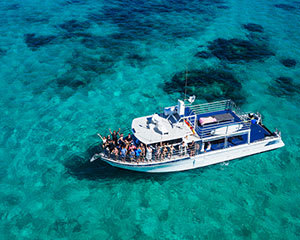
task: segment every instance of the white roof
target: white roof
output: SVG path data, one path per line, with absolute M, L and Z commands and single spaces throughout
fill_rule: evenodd
M 186 137 L 185 136 L 193 134 L 191 130 L 184 121 L 179 122 L 174 124 L 171 124 L 168 119 L 161 117 L 156 114 L 147 116 L 136 118 L 132 121 L 132 129 L 134 129 L 134 134 L 137 139 L 146 144 L 151 144 L 166 141 L 182 138 Z M 153 116 L 153 121 L 152 119 Z

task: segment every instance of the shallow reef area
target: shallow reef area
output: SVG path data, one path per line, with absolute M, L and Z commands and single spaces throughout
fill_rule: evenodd
M 164 90 L 168 93 L 172 93 L 176 92 L 184 94 L 185 90 L 185 85 L 186 81 L 185 77 L 187 76 L 188 80 L 188 84 L 187 89 L 189 94 L 197 96 L 197 98 L 202 99 L 209 101 L 215 101 L 219 99 L 231 99 L 240 104 L 244 102 L 245 98 L 242 92 L 242 84 L 237 79 L 234 75 L 229 69 L 213 68 L 206 68 L 202 69 L 189 70 L 187 73 L 184 71 L 179 72 L 174 75 L 171 80 L 165 83 Z

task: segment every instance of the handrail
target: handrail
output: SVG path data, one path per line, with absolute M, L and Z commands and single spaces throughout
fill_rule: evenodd
M 185 146 L 187 147 L 180 149 L 176 150 L 174 149 L 172 154 L 169 146 L 167 146 L 168 151 L 165 154 L 163 151 L 163 147 L 158 147 L 160 148 L 155 151 L 154 149 L 151 155 L 151 159 L 147 159 L 147 155 L 145 151 L 145 155 L 141 154 L 138 158 L 136 157 L 130 157 L 129 153 L 126 154 L 125 157 L 118 154 L 116 157 L 114 154 L 107 152 L 104 151 L 104 156 L 111 160 L 123 162 L 135 162 L 137 163 L 146 161 L 149 162 L 153 161 L 157 161 L 162 162 L 160 161 L 175 159 L 181 157 L 189 156 L 189 157 L 201 154 L 200 149 L 200 144 L 198 148 L 195 142 L 195 146 L 192 148 Z
M 123 163 L 133 163 L 140 164 L 138 163 L 161 162 L 175 160 L 180 158 L 191 157 L 197 156 L 205 153 L 204 147 L 199 144 L 200 143 L 195 142 L 195 144 L 192 148 L 188 146 L 183 147 L 182 145 L 178 146 L 175 147 L 172 152 L 170 146 L 166 146 L 167 150 L 165 153 L 164 148 L 165 147 L 160 146 L 156 149 L 152 148 L 153 151 L 149 159 L 149 155 L 147 155 L 147 150 L 145 150 L 145 154 L 141 153 L 139 157 L 133 156 L 135 157 L 130 157 L 129 152 L 124 156 L 118 155 L 116 156 L 108 152 L 103 151 L 104 157 L 108 158 L 108 160 L 110 160 Z M 215 151 L 231 147 L 233 147 L 228 145 L 223 145 L 223 147 L 218 149 L 211 149 L 207 151 Z M 247 142 L 237 145 L 239 146 L 245 144 L 247 144 Z M 204 144 L 204 142 L 201 143 Z
M 186 106 L 190 108 L 196 115 L 209 112 L 220 111 L 222 110 L 235 108 L 235 104 L 230 100 L 221 100 L 223 101 L 219 101 L 210 103 L 197 104 L 199 105 L 186 104 Z
M 243 121 L 235 122 L 232 120 L 229 122 L 219 123 L 211 125 L 212 126 L 202 127 L 203 128 L 197 127 L 196 130 L 197 134 L 198 132 L 199 137 L 203 139 L 203 138 L 212 137 L 212 134 L 214 130 L 219 129 L 222 127 L 227 127 L 225 134 L 221 134 L 225 136 L 231 134 L 226 134 L 228 133 L 228 129 L 230 126 L 239 125 L 240 125 L 240 127 L 236 132 L 244 131 L 249 130 L 251 126 L 251 122 L 247 122 Z
M 134 158 L 134 159 L 130 158 L 127 154 L 124 159 L 120 156 L 119 155 L 116 159 L 112 154 L 109 155 L 105 153 L 101 153 L 103 154 L 102 156 L 106 157 L 108 160 L 123 163 L 135 164 L 144 163 L 150 163 L 154 162 L 155 163 L 172 161 L 180 158 L 197 156 L 202 154 L 206 154 L 202 147 L 197 148 L 196 144 L 193 149 L 187 147 L 186 150 L 176 150 L 170 155 L 169 156 L 170 150 L 168 150 L 168 153 L 164 155 L 159 155 L 159 156 L 153 151 L 151 159 L 147 159 L 146 156 L 142 156 L 138 159 Z M 206 152 L 216 151 L 231 147 L 233 146 L 229 146 L 225 147 L 218 149 L 212 149 Z M 97 158 L 101 157 L 101 154 L 95 154 L 91 160 L 92 161 L 93 161 Z M 270 136 L 268 139 L 280 138 L 280 134 L 276 136 Z M 265 140 L 267 139 L 258 139 L 260 140 L 256 140 L 252 143 L 260 142 Z M 248 143 L 243 143 L 241 144 L 236 145 L 239 146 L 247 144 Z
M 230 102 L 231 101 L 232 103 L 232 100 L 229 99 L 223 100 L 207 103 L 203 103 L 195 105 L 192 106 L 199 106 L 210 105 L 221 104 L 225 102 Z M 193 105 L 189 103 L 188 103 L 185 105 Z
M 193 134 L 198 134 L 196 135 L 200 137 L 197 132 L 196 129 L 196 128 L 195 124 L 191 122 L 189 118 L 188 118 L 186 118 L 186 119 L 191 126 L 192 127 L 191 131 L 192 129 Z M 190 118 L 195 117 L 196 117 L 196 119 L 198 118 L 194 115 L 193 114 Z

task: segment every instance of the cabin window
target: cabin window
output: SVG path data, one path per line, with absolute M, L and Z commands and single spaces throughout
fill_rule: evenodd
M 269 142 L 264 146 L 267 146 L 275 144 L 279 142 L 278 140 L 274 140 Z
M 223 137 L 222 139 L 218 139 L 218 140 L 211 141 L 211 148 L 212 150 L 223 149 L 225 146 L 225 140 Z

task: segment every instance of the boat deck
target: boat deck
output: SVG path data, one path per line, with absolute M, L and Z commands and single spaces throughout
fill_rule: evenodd
M 250 138 L 250 142 L 252 142 L 263 139 L 264 137 L 272 135 L 267 129 L 262 126 L 258 124 L 252 124 L 248 121 L 245 121 L 239 117 L 236 113 L 230 110 L 223 110 L 212 112 L 208 112 L 196 115 L 192 109 L 186 106 L 185 112 L 185 116 L 191 116 L 189 120 L 193 124 L 196 116 L 196 126 L 193 126 L 197 134 L 202 138 L 206 138 L 211 137 L 211 133 L 213 130 L 232 125 L 241 124 L 240 129 L 236 131 L 236 133 L 251 129 Z M 247 143 L 247 133 L 242 135 L 229 138 L 228 146 L 235 146 L 241 144 Z M 213 117 L 218 120 L 215 122 L 202 125 L 198 122 L 200 118 L 206 118 L 209 117 Z M 212 149 L 219 149 L 224 148 L 224 142 L 212 144 Z
M 185 117 L 186 116 L 190 116 L 189 119 L 193 126 L 197 134 L 202 138 L 210 137 L 212 132 L 213 131 L 220 128 L 225 127 L 232 125 L 232 126 L 240 124 L 239 130 L 236 130 L 242 132 L 240 131 L 248 130 L 250 127 L 250 123 L 244 121 L 237 116 L 233 111 L 229 110 L 224 110 L 199 114 L 196 115 L 193 110 L 188 107 L 186 107 Z M 209 117 L 213 118 L 217 121 L 201 125 L 199 122 L 200 119 L 204 119 Z M 197 118 L 196 121 L 196 127 L 194 123 L 194 121 L 195 123 L 195 117 Z
M 262 126 L 258 124 L 251 124 L 250 129 L 251 129 L 250 138 L 250 143 L 252 143 L 256 141 L 262 140 L 266 137 L 268 136 L 272 136 L 272 134 L 266 129 Z M 247 134 L 237 136 L 229 137 L 228 140 L 227 146 L 230 147 L 237 146 L 242 144 L 246 144 L 248 140 L 248 138 Z M 225 146 L 224 138 L 219 140 L 213 141 L 211 143 L 211 150 L 216 150 L 223 149 Z

